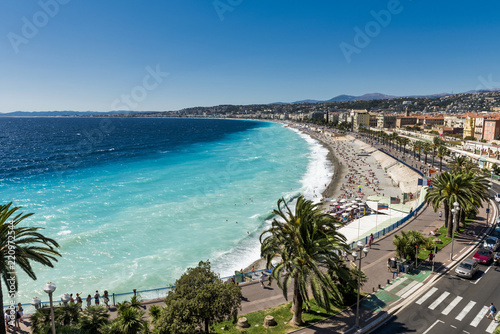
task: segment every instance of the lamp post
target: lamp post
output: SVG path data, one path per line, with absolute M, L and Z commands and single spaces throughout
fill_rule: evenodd
M 62 296 L 61 294 L 61 301 L 65 307 L 67 306 L 68 302 L 69 302 L 71 297 L 70 298 L 70 294 L 66 293 L 65 292 Z
M 37 311 L 40 307 L 41 303 L 41 299 L 38 297 L 33 297 L 31 303 L 35 308 Z
M 490 204 L 490 194 L 492 187 L 492 182 L 489 182 L 488 185 L 488 194 L 487 198 L 488 203 L 487 214 L 487 219 L 486 223 L 488 227 L 489 225 L 489 220 Z
M 52 333 L 55 334 L 56 334 L 55 327 L 54 309 L 53 306 L 53 300 L 52 296 L 54 291 L 56 290 L 56 286 L 54 283 L 50 282 L 48 282 L 44 287 L 44 291 L 49 295 L 50 305 L 51 323 L 52 329 Z
M 358 248 L 351 252 L 352 258 L 353 256 L 354 261 L 359 260 L 358 273 L 358 278 L 357 297 L 356 316 L 355 329 L 360 329 L 359 322 L 359 314 L 360 300 L 361 270 L 361 260 L 365 258 L 366 258 L 367 254 L 368 254 L 369 250 L 364 244 L 362 241 L 358 241 L 357 244 Z
M 455 227 L 456 221 L 456 217 L 460 209 L 458 201 L 453 203 L 454 208 L 451 211 L 451 212 L 453 216 L 452 236 L 451 250 L 450 255 L 450 260 L 454 259 L 453 258 L 453 253 L 454 239 Z

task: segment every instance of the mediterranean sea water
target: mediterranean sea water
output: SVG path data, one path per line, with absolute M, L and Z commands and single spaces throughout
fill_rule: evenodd
M 326 158 L 327 150 L 310 137 L 277 123 L 233 120 L 140 118 L 0 118 L 0 191 L 2 203 L 12 202 L 16 206 L 23 206 L 22 212 L 35 214 L 24 221 L 24 225 L 44 227 L 43 233 L 59 242 L 62 256 L 53 268 L 33 265 L 38 279 L 34 281 L 21 272 L 18 299 L 24 303 L 37 296 L 47 299 L 42 287 L 50 280 L 57 284 L 57 294 L 83 292 L 85 296 L 105 289 L 116 293 L 164 287 L 172 284 L 189 267 L 196 266 L 200 260 L 210 260 L 213 269 L 223 276 L 232 275 L 234 271 L 249 265 L 259 257 L 259 235 L 269 225 L 272 211 L 280 197 L 291 199 L 301 193 L 317 201 L 333 173 Z

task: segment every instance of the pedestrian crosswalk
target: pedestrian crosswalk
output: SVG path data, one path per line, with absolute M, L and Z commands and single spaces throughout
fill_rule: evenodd
M 495 330 L 498 324 L 486 317 L 489 311 L 489 305 L 482 305 L 472 300 L 466 300 L 461 296 L 453 296 L 453 293 L 449 291 L 439 291 L 438 288 L 434 287 L 430 289 L 415 302 L 416 304 L 434 311 L 443 309 L 440 313 L 446 316 L 449 315 L 458 321 L 464 321 L 466 318 L 471 327 L 482 328 L 486 326 L 486 332 L 491 333 Z

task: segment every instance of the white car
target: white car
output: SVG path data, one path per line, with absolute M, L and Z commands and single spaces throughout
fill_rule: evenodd
M 499 202 L 500 204 L 500 193 L 497 193 L 494 198 L 496 202 Z
M 492 236 L 490 236 L 484 241 L 483 246 L 483 248 L 495 251 L 497 250 L 500 244 L 500 239 L 497 238 Z

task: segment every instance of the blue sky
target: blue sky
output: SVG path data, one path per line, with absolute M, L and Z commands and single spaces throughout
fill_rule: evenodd
M 358 95 L 375 92 L 393 95 L 408 95 L 466 91 L 474 89 L 500 87 L 499 1 L 466 2 L 403 0 L 376 1 L 212 0 L 174 0 L 152 1 L 112 0 L 106 1 L 84 0 L 47 0 L 33 1 L 3 0 L 0 9 L 0 112 L 43 110 L 83 110 L 106 111 L 117 109 L 140 110 L 176 110 L 186 107 L 225 104 L 248 104 L 307 99 L 328 99 L 341 94 Z

